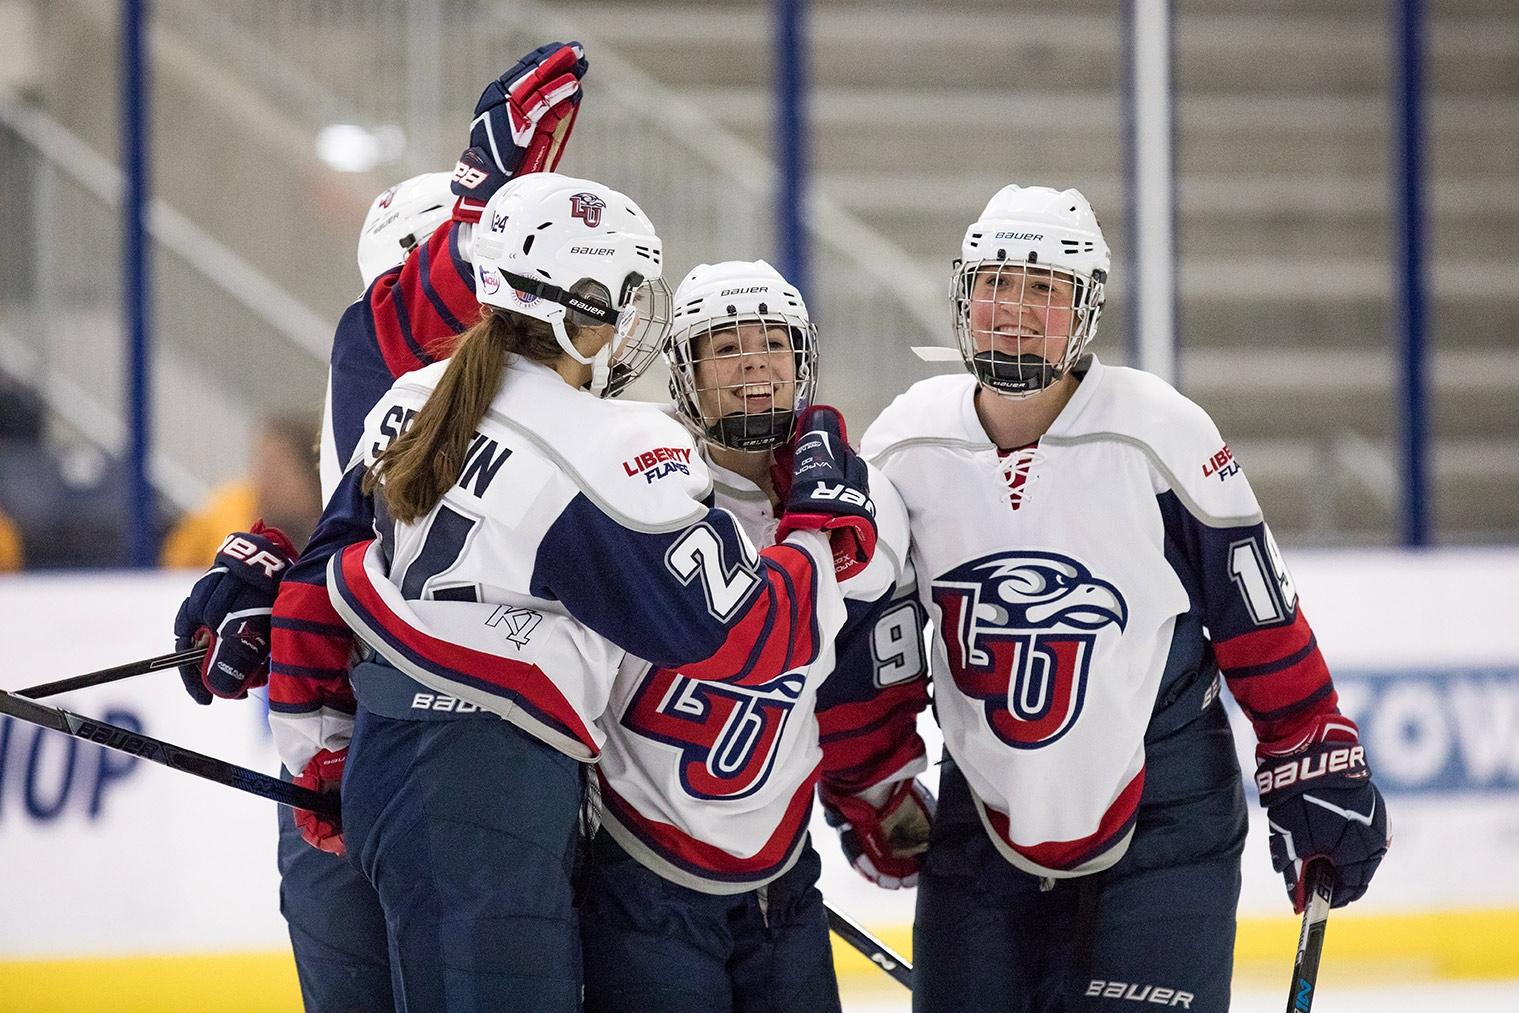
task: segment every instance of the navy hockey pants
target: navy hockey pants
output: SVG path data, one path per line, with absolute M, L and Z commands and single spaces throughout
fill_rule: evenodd
M 571 888 L 584 778 L 580 764 L 491 713 L 446 720 L 416 720 L 380 716 L 367 709 L 362 693 L 342 789 L 344 829 L 350 859 L 376 889 L 386 918 L 395 1009 L 402 1012 L 577 1013 L 582 987 L 579 925 Z
M 369 1013 L 393 1008 L 384 915 L 373 887 L 345 860 L 313 848 L 302 839 L 289 807 L 278 808 L 279 837 L 277 858 L 281 879 L 279 908 L 287 921 L 306 1013 Z
M 1240 774 L 1224 709 L 1216 700 L 1190 724 L 1146 745 L 1147 774 L 1135 835 L 1125 856 L 1107 871 L 1076 879 L 1044 880 L 1014 868 L 994 847 L 975 812 L 964 777 L 947 757 L 943 766 L 938 810 L 918 890 L 914 935 L 914 1012 L 1051 1013 L 1062 1011 L 1133 1013 L 1164 1009 L 1188 1009 L 1198 1013 L 1225 1013 L 1228 1009 L 1246 813 Z
M 641 865 L 603 832 L 596 837 L 581 923 L 586 965 L 586 1013 L 829 1013 L 840 1009 L 825 909 L 816 883 L 820 870 L 819 858 L 808 842 L 792 869 L 765 887 L 763 908 L 759 890 L 719 897 L 673 883 Z

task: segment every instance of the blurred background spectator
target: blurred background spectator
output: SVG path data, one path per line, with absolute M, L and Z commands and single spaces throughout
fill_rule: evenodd
M 200 568 L 210 565 L 225 536 L 232 531 L 247 530 L 256 519 L 284 530 L 296 546 L 303 546 L 309 538 L 322 509 L 317 461 L 318 428 L 311 417 L 295 414 L 271 416 L 265 420 L 254 445 L 248 476 L 215 489 L 202 510 L 185 515 L 170 531 L 163 544 L 160 561 L 165 567 Z

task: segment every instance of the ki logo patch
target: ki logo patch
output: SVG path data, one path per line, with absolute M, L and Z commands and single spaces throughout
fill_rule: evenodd
M 1071 729 L 1081 714 L 1092 659 L 1100 633 L 1111 626 L 1123 631 L 1128 619 L 1125 598 L 1113 584 L 1095 577 L 1085 565 L 1068 556 L 1043 552 L 1011 552 L 988 555 L 956 567 L 933 581 L 932 596 L 942 615 L 942 634 L 953 680 L 960 692 L 983 703 L 989 728 L 1002 742 L 1016 749 L 1036 749 L 1057 741 Z
M 498 629 L 508 641 L 520 647 L 527 647 L 533 633 L 543 618 L 542 613 L 526 608 L 511 608 L 503 606 L 496 609 L 484 623 L 488 626 Z

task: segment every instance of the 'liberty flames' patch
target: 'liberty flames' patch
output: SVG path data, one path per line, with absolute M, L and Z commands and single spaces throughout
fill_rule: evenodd
M 1081 713 L 1092 657 L 1100 630 L 1112 625 L 1122 632 L 1128 619 L 1126 601 L 1114 585 L 1093 576 L 1084 563 L 1060 554 L 1030 551 L 991 554 L 955 567 L 932 582 L 932 596 L 942 615 L 942 629 L 951 673 L 958 689 L 966 696 L 983 701 L 988 725 L 1001 741 L 1015 748 L 1030 749 L 1049 745 L 1069 731 Z

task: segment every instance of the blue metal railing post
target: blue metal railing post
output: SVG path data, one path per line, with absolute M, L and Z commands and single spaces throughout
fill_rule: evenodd
M 126 543 L 129 564 L 140 568 L 153 565 L 156 553 L 156 520 L 147 469 L 150 435 L 150 354 L 149 305 L 151 294 L 146 216 L 149 184 L 147 95 L 147 67 L 144 32 L 149 0 L 123 0 L 121 10 L 121 139 L 124 174 L 123 214 L 123 316 L 128 345 L 127 411 L 128 415 Z
M 775 52 L 777 118 L 776 139 L 778 171 L 776 228 L 779 270 L 806 298 L 809 294 L 809 241 L 803 214 L 807 192 L 808 134 L 807 121 L 807 76 L 808 46 L 806 28 L 807 0 L 775 0 Z
M 1398 294 L 1401 357 L 1404 371 L 1401 427 L 1403 467 L 1402 538 L 1406 546 L 1425 546 L 1430 539 L 1427 490 L 1428 433 L 1426 320 L 1427 294 L 1424 260 L 1424 149 L 1423 110 L 1425 18 L 1423 0 L 1399 0 L 1397 10 L 1395 58 L 1397 138 L 1393 164 L 1397 187 L 1398 274 L 1394 281 Z

